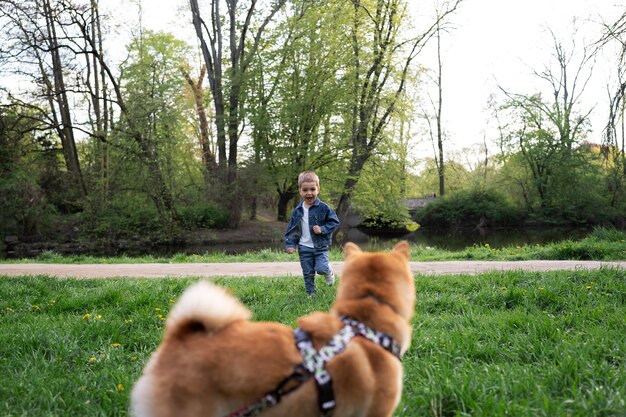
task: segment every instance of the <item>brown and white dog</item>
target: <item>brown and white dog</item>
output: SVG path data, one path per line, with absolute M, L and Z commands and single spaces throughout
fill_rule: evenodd
M 200 282 L 187 289 L 172 310 L 166 323 L 163 341 L 146 366 L 132 393 L 131 412 L 136 417 L 222 417 L 242 408 L 275 389 L 304 360 L 295 342 L 294 330 L 278 323 L 249 321 L 251 312 L 224 290 L 206 282 Z M 298 326 L 309 335 L 315 349 L 320 349 L 345 326 L 340 317 L 347 316 L 391 337 L 397 342 L 401 354 L 408 349 L 411 337 L 410 319 L 414 311 L 415 291 L 413 277 L 409 267 L 409 246 L 407 242 L 399 242 L 390 253 L 364 253 L 357 245 L 349 243 L 344 246 L 345 264 L 336 300 L 329 313 L 315 312 L 298 320 Z M 331 414 L 335 417 L 387 417 L 392 415 L 400 400 L 402 388 L 402 364 L 396 357 L 379 345 L 363 337 L 354 337 L 347 344 L 344 350 L 325 364 L 331 377 L 336 407 Z M 260 413 L 264 417 L 320 417 L 316 379 L 310 378 L 282 398 L 279 403 Z

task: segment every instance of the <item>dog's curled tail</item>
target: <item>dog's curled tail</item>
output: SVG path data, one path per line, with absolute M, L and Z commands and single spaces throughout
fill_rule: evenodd
M 204 281 L 200 281 L 186 289 L 179 301 L 175 304 L 168 317 L 165 327 L 165 336 L 179 337 L 190 333 L 203 332 L 214 332 L 237 320 L 248 320 L 252 313 L 230 294 L 226 290 Z

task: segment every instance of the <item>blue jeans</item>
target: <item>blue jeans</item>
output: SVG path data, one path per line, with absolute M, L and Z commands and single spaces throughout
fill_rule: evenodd
M 332 270 L 329 264 L 328 249 L 317 249 L 299 245 L 298 249 L 299 253 L 300 263 L 303 271 L 306 293 L 311 294 L 316 291 L 315 280 L 315 276 L 316 272 L 322 275 L 326 275 L 331 274 Z

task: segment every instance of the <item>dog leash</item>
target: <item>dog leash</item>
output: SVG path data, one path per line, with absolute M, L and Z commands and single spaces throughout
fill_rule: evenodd
M 295 367 L 293 372 L 279 384 L 276 389 L 266 394 L 252 403 L 228 414 L 223 417 L 251 417 L 259 414 L 266 409 L 277 405 L 283 396 L 295 390 L 312 377 L 315 379 L 318 392 L 318 403 L 322 417 L 329 417 L 336 406 L 331 376 L 326 369 L 326 363 L 345 350 L 349 341 L 356 336 L 361 336 L 377 344 L 394 355 L 397 359 L 401 360 L 401 345 L 386 333 L 377 331 L 362 323 L 347 316 L 339 317 L 345 326 L 324 346 L 318 351 L 314 348 L 309 335 L 300 328 L 294 330 L 296 344 L 303 358 L 303 362 Z

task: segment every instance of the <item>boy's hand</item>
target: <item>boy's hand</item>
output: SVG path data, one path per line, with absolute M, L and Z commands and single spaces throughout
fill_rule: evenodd
M 295 252 L 295 248 L 294 247 L 290 247 L 286 249 L 287 254 L 293 254 Z
M 322 233 L 321 229 L 319 225 L 315 225 L 314 227 L 313 225 L 313 232 L 316 234 L 320 234 Z

